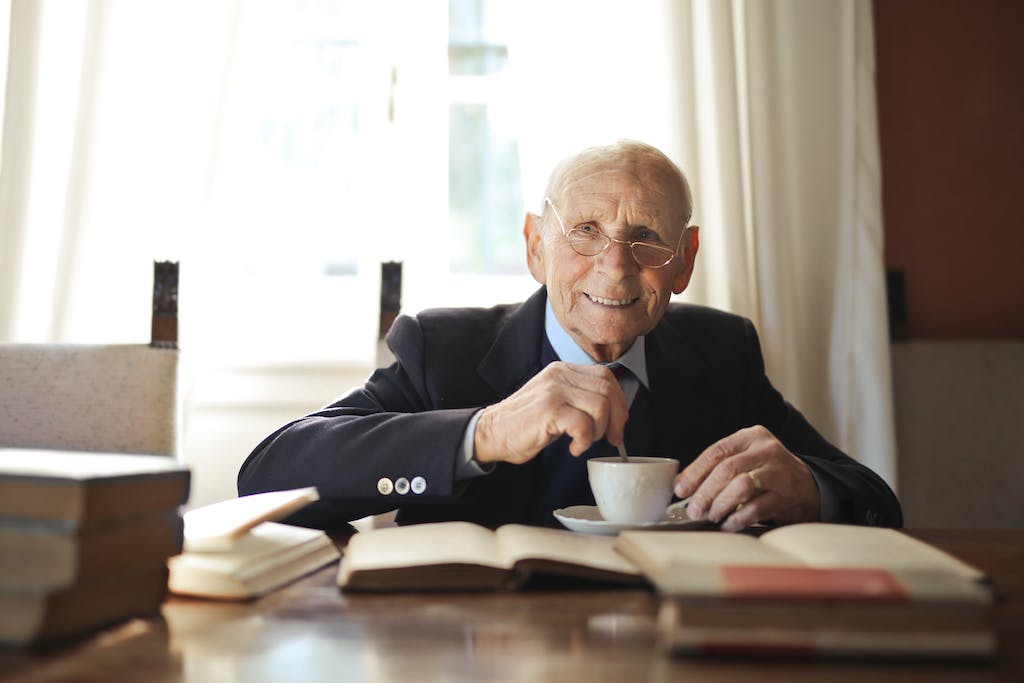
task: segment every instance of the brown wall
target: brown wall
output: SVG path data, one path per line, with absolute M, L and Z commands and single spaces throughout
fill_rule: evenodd
M 1020 0 L 874 0 L 876 38 L 879 130 L 881 145 L 886 268 L 904 273 L 908 337 L 933 339 L 1024 338 L 1024 3 Z

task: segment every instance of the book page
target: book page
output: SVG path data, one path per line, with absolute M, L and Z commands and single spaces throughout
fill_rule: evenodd
M 262 522 L 276 519 L 319 499 L 315 486 L 301 489 L 267 492 L 230 499 L 185 512 L 185 551 L 229 550 L 246 532 Z
M 472 564 L 498 568 L 509 568 L 508 563 L 501 559 L 495 533 L 484 527 L 466 522 L 440 522 L 379 529 L 357 533 L 349 541 L 344 552 L 343 563 L 346 572 L 365 570 L 452 564 Z
M 187 551 L 171 560 L 170 565 L 189 570 L 197 570 L 242 577 L 250 573 L 262 571 L 264 566 L 282 562 L 284 556 L 291 554 L 293 550 L 330 541 L 323 531 L 271 522 L 263 522 L 252 529 L 237 541 L 231 549 L 223 551 Z
M 511 524 L 500 527 L 496 532 L 502 555 L 510 566 L 523 559 L 540 559 L 590 567 L 639 576 L 639 570 L 614 549 L 614 537 L 577 533 L 566 530 Z
M 791 565 L 801 563 L 785 551 L 760 543 L 758 539 L 750 536 L 710 531 L 623 531 L 618 537 L 615 547 L 651 575 L 663 572 L 671 565 L 702 567 L 716 567 L 720 565 Z
M 268 522 L 256 526 L 241 538 L 231 550 L 219 552 L 187 552 L 168 560 L 170 590 L 175 593 L 222 598 L 240 598 L 260 594 L 338 559 L 340 554 L 332 541 L 322 531 Z
M 944 571 L 972 580 L 985 578 L 982 572 L 941 550 L 894 529 L 818 523 L 807 523 L 781 527 L 765 533 L 759 538 L 762 544 L 788 552 L 810 566 L 879 567 L 895 571 Z

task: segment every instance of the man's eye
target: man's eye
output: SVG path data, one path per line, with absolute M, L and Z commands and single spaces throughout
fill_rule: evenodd
M 662 241 L 659 234 L 653 230 L 646 228 L 644 228 L 637 233 L 635 240 L 647 243 L 661 243 Z
M 585 223 L 585 224 L 578 225 L 576 229 L 583 233 L 594 234 L 599 233 L 598 229 L 594 225 Z

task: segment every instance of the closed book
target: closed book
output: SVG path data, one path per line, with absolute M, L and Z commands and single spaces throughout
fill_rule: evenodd
M 32 592 L 53 591 L 110 574 L 163 565 L 168 558 L 181 552 L 183 539 L 183 522 L 179 512 L 172 510 L 91 524 L 83 529 L 68 528 L 64 524 L 45 521 L 8 518 L 0 520 L 0 590 Z
M 29 449 L 0 448 L 0 518 L 47 520 L 71 529 L 82 528 L 116 518 L 125 518 L 175 509 L 187 501 L 190 482 L 190 471 L 170 458 L 160 456 Z
M 189 511 L 184 516 L 184 547 L 182 553 L 168 560 L 170 590 L 176 594 L 215 599 L 241 600 L 261 596 L 337 560 L 341 556 L 334 542 L 322 531 L 273 522 L 319 498 L 316 487 L 291 490 L 268 492 L 233 498 Z
M 641 567 L 662 596 L 658 631 L 663 646 L 676 652 L 707 654 L 802 654 L 852 656 L 987 658 L 994 654 L 995 644 L 992 616 L 993 594 L 982 572 L 951 555 L 893 529 L 821 524 L 798 524 L 771 530 L 758 537 L 704 532 L 623 532 L 616 542 L 617 549 Z
M 0 644 L 19 646 L 45 643 L 77 636 L 127 618 L 157 613 L 167 589 L 167 569 L 162 563 L 142 570 L 114 573 L 52 592 L 0 591 Z
M 186 512 L 187 530 L 185 546 L 186 551 L 219 551 L 230 550 L 241 537 L 260 523 L 280 519 L 308 504 L 320 499 L 316 487 L 266 492 L 228 499 Z
M 336 561 L 340 555 L 333 541 L 322 531 L 266 521 L 255 526 L 228 548 L 211 551 L 187 551 L 168 560 L 170 590 L 176 594 L 219 599 L 246 599 L 260 596 Z M 186 535 L 188 521 L 186 515 Z
M 747 625 L 740 622 L 725 626 L 695 624 L 681 616 L 689 609 L 688 605 L 670 599 L 663 602 L 659 608 L 657 633 L 660 648 L 677 655 L 706 657 L 821 658 L 897 660 L 991 660 L 997 647 L 995 633 L 991 627 L 925 628 L 878 628 L 879 622 L 865 628 L 845 628 L 826 625 L 813 626 Z
M 612 537 L 578 534 L 571 531 L 512 524 L 493 530 L 472 523 L 456 521 L 377 529 L 358 533 L 349 540 L 339 571 L 338 583 L 345 591 L 475 591 L 519 588 L 532 578 L 546 577 L 638 585 L 647 584 L 638 569 L 614 550 Z

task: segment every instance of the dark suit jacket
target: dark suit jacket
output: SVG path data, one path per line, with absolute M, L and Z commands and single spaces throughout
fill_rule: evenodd
M 509 396 L 540 370 L 546 291 L 543 287 L 524 303 L 484 309 L 435 309 L 397 319 L 386 339 L 398 362 L 374 373 L 364 386 L 323 409 L 284 426 L 262 442 L 242 465 L 237 482 L 240 494 L 316 485 L 322 499 L 289 521 L 324 528 L 340 526 L 345 521 L 398 508 L 398 523 L 460 519 L 491 525 L 529 521 L 528 505 L 538 485 L 539 457 L 524 465 L 500 464 L 488 475 L 457 483 L 454 474 L 467 425 L 475 411 Z M 893 526 L 903 523 L 897 498 L 879 477 L 829 444 L 774 388 L 766 377 L 756 331 L 748 319 L 705 307 L 672 303 L 663 318 L 645 340 L 653 411 L 652 453 L 677 457 L 684 466 L 719 439 L 749 425 L 764 425 L 811 468 L 823 493 L 824 521 Z M 419 476 L 423 491 L 402 493 L 377 485 L 382 479 L 411 481 Z

